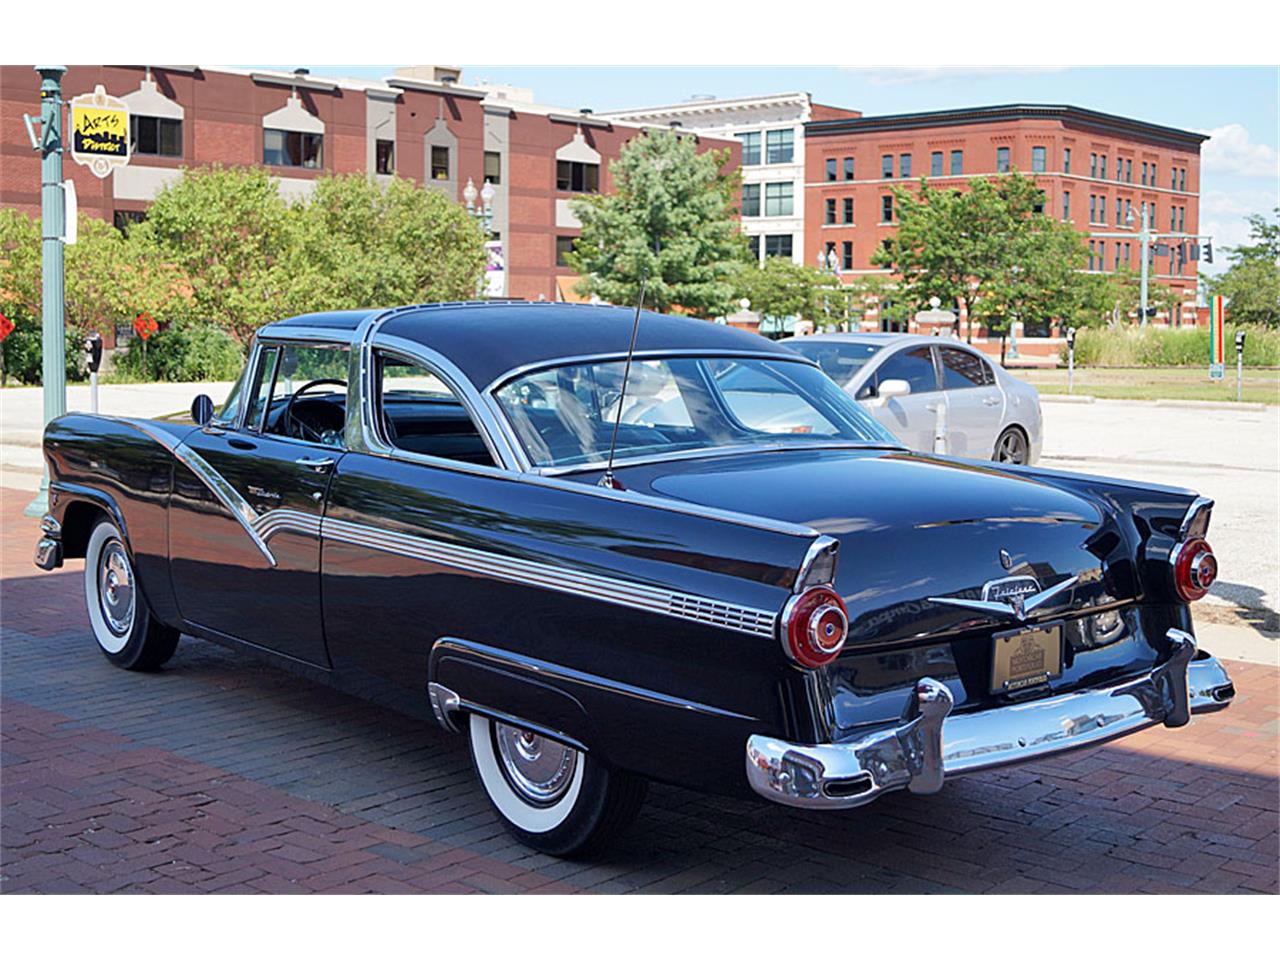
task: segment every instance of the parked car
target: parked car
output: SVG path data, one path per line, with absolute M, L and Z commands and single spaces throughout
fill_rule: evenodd
M 964 342 L 948 338 L 898 334 L 817 334 L 779 341 L 814 361 L 909 449 L 1015 464 L 1035 464 L 1042 446 L 1042 426 L 1038 392 L 1033 386 L 1016 378 Z
M 479 780 L 503 824 L 531 847 L 558 855 L 580 854 L 604 843 L 636 815 L 649 779 L 813 809 L 856 807 L 897 788 L 929 794 L 954 775 L 1043 757 L 1227 705 L 1235 691 L 1221 664 L 1196 648 L 1188 603 L 1206 592 L 1217 569 L 1205 539 L 1212 503 L 1187 490 L 911 453 L 803 356 L 744 332 L 691 320 L 644 313 L 624 393 L 632 311 L 591 305 L 495 303 L 433 305 L 300 316 L 261 328 L 241 378 L 220 410 L 198 396 L 191 421 L 68 414 L 50 423 L 43 444 L 52 483 L 35 562 L 46 571 L 83 556 L 87 610 L 100 652 L 123 669 L 155 670 L 173 655 L 180 633 L 254 649 L 305 673 L 467 733 Z

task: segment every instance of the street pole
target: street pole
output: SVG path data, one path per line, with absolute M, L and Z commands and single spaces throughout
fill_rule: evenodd
M 1140 248 L 1140 325 L 1145 326 L 1148 322 L 1148 265 L 1150 236 L 1147 206 L 1144 205 L 1141 211 Z
M 64 284 L 64 221 L 62 111 L 61 79 L 67 69 L 62 66 L 36 66 L 41 78 L 41 138 L 39 148 L 42 154 L 41 224 L 42 228 L 42 363 L 43 419 L 45 425 L 66 412 Z M 38 495 L 23 511 L 29 516 L 40 516 L 47 512 L 49 477 L 46 463 Z

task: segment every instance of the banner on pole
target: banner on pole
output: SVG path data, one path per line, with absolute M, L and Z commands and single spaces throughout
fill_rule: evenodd
M 106 93 L 104 87 L 98 84 L 93 93 L 76 96 L 71 101 L 71 156 L 74 161 L 89 168 L 98 178 L 105 178 L 117 167 L 127 165 L 130 158 L 130 127 L 128 107 L 124 101 Z
M 1209 377 L 1213 380 L 1223 380 L 1225 369 L 1224 326 L 1224 313 L 1223 298 L 1220 294 L 1210 298 L 1210 354 Z

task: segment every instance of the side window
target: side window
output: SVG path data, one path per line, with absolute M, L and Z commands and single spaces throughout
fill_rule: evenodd
M 961 389 L 982 386 L 991 382 L 991 375 L 983 359 L 966 351 L 953 348 L 941 347 L 940 352 L 942 367 L 944 389 Z
M 259 353 L 258 363 L 249 384 L 249 388 L 247 392 L 248 406 L 245 422 L 246 428 L 260 432 L 262 425 L 263 413 L 267 407 L 279 353 L 279 347 L 272 346 L 262 348 Z
M 877 385 L 887 380 L 897 379 L 906 381 L 910 386 L 912 394 L 936 391 L 938 387 L 930 347 L 922 346 L 900 351 L 886 359 L 876 372 L 875 378 Z
M 278 356 L 260 429 L 263 433 L 336 447 L 341 446 L 345 418 L 349 348 L 345 345 L 284 344 L 276 348 Z
M 430 370 L 411 361 L 392 355 L 378 353 L 377 358 L 377 402 L 381 425 L 388 443 L 402 451 L 468 463 L 495 466 L 494 461 L 482 435 L 472 420 L 466 408 L 449 386 Z

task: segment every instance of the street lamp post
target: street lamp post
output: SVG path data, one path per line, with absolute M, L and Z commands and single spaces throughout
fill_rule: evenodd
M 62 182 L 63 158 L 61 79 L 67 69 L 63 66 L 36 66 L 41 78 L 41 129 L 39 142 L 32 144 L 41 154 L 42 312 L 42 370 L 43 418 L 45 425 L 66 411 L 64 284 L 64 256 L 65 212 Z M 38 494 L 25 510 L 27 516 L 39 516 L 47 512 L 49 476 L 46 464 Z
M 476 219 L 482 230 L 486 241 L 490 239 L 492 232 L 493 210 L 493 202 L 496 192 L 491 182 L 487 178 L 478 192 L 472 179 L 469 177 L 462 193 L 468 214 Z M 477 298 L 481 297 L 484 291 L 485 279 L 483 275 L 477 282 Z M 488 253 L 486 249 L 486 273 L 488 265 Z M 480 204 L 476 205 L 479 198 Z
M 1139 234 L 1140 254 L 1140 326 L 1148 325 L 1149 244 L 1151 240 L 1148 211 L 1144 202 L 1140 212 L 1141 217 Z M 1129 209 L 1127 221 L 1132 222 L 1132 208 Z

